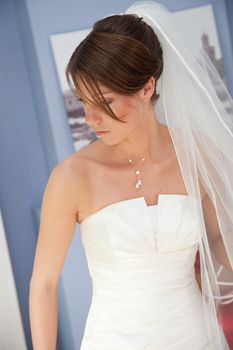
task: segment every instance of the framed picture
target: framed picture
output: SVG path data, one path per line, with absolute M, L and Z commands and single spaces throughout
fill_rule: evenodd
M 84 112 L 81 102 L 79 101 L 70 89 L 67 83 L 65 75 L 65 70 L 69 60 L 72 54 L 76 47 L 85 37 L 89 33 L 90 29 L 86 29 L 78 31 L 63 34 L 53 35 L 50 38 L 55 61 L 61 89 L 66 109 L 68 122 L 70 129 L 73 142 L 74 148 L 77 151 L 87 144 L 88 144 L 98 138 L 94 131 L 86 123 L 85 125 Z
M 190 32 L 199 42 L 201 47 L 205 50 L 226 86 L 227 86 L 227 81 L 226 76 L 224 70 L 223 59 L 220 45 L 219 38 L 212 5 L 203 6 L 186 10 L 174 12 L 173 14 L 180 24 L 184 27 L 186 32 Z M 221 88 L 221 86 L 216 86 L 218 96 L 222 102 L 227 101 L 227 98 L 224 92 Z M 225 110 L 232 114 L 231 106 L 225 102 Z M 212 80 L 213 84 L 216 84 L 216 82 Z

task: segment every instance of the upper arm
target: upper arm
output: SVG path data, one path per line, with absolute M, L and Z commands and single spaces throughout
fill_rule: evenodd
M 209 240 L 212 241 L 220 237 L 221 237 L 221 233 L 217 218 L 216 211 L 214 206 L 208 194 L 206 193 L 204 198 L 202 202 L 203 213 L 204 219 L 207 235 Z
M 60 163 L 53 170 L 50 176 L 45 189 L 42 202 L 38 239 L 36 249 L 32 276 L 31 277 L 31 284 L 33 281 L 33 285 L 56 286 L 58 282 L 68 249 L 72 239 L 76 224 L 77 202 L 78 193 L 77 192 L 76 186 L 72 178 L 72 171 L 67 167 Z
M 232 271 L 233 267 L 229 252 L 227 250 L 227 243 L 225 243 L 223 239 L 224 235 L 219 226 L 215 208 L 207 193 L 203 201 L 203 211 L 206 230 L 208 240 L 211 251 L 220 265 L 225 267 L 227 270 Z M 228 249 L 229 247 L 231 245 L 228 245 Z

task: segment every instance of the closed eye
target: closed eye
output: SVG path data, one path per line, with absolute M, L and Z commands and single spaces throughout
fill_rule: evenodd
M 114 101 L 105 99 L 106 103 L 109 105 Z

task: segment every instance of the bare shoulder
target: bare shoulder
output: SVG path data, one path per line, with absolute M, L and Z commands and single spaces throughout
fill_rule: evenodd
M 64 195 L 70 197 L 70 204 L 76 207 L 78 212 L 80 204 L 84 202 L 87 195 L 87 191 L 90 177 L 96 170 L 96 166 L 98 165 L 98 155 L 100 151 L 100 143 L 98 139 L 84 147 L 80 150 L 67 157 L 55 166 L 52 171 L 50 175 L 48 183 L 50 188 L 54 187 L 55 188 L 59 189 L 60 194 L 64 193 Z
M 80 150 L 74 153 L 63 160 L 55 166 L 52 172 L 57 176 L 67 180 L 67 185 L 77 185 L 82 182 L 87 174 L 88 174 L 88 170 L 91 165 L 96 159 L 95 155 L 98 151 L 99 145 L 98 139 L 84 147 Z

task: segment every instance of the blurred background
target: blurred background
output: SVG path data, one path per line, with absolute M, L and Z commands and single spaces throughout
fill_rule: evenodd
M 64 72 L 64 66 L 73 44 L 79 41 L 84 31 L 91 27 L 96 20 L 108 15 L 122 12 L 135 1 L 129 0 L 112 1 L 108 0 L 87 0 L 83 1 L 75 0 L 58 1 L 52 0 L 0 0 L 0 210 L 0 350 L 19 350 L 32 349 L 29 320 L 28 300 L 29 296 L 29 284 L 31 276 L 38 233 L 41 201 L 49 175 L 56 164 L 97 137 L 92 130 L 86 128 L 84 124 L 83 112 L 80 106 L 63 84 L 61 76 Z M 207 51 L 227 86 L 233 97 L 233 0 L 160 0 L 169 10 L 182 16 L 185 26 L 185 10 L 200 37 L 200 42 Z M 86 258 L 81 242 L 78 225 L 65 262 L 59 285 L 59 299 L 58 350 L 79 350 L 92 293 Z M 224 314 L 224 330 L 233 349 L 233 307 L 231 302 Z M 195 18 L 203 14 L 203 27 Z M 72 35 L 72 45 L 67 48 L 66 44 Z M 64 52 L 63 62 L 58 61 Z M 207 5 L 211 10 L 206 14 Z

